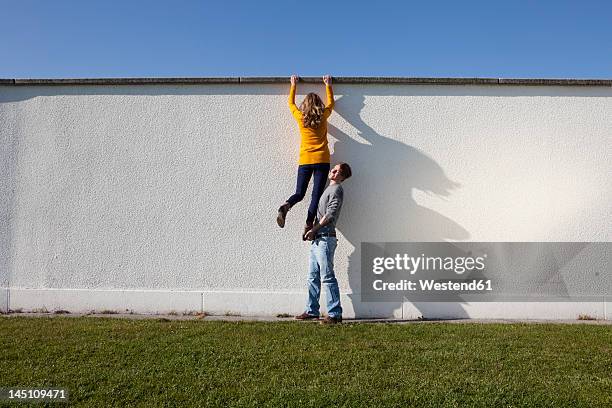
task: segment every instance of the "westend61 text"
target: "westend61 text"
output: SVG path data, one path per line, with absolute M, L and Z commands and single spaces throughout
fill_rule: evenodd
M 452 281 L 418 280 L 417 282 L 409 280 L 403 280 L 396 282 L 384 282 L 381 280 L 375 280 L 373 283 L 374 290 L 379 291 L 457 291 L 493 291 L 492 287 L 491 280 L 479 280 L 456 282 Z

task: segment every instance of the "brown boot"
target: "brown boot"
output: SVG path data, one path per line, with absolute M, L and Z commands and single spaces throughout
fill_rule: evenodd
M 341 316 L 333 317 L 326 316 L 323 320 L 320 321 L 320 324 L 327 325 L 338 324 L 342 322 L 342 318 Z
M 285 219 L 288 212 L 291 207 L 291 205 L 287 202 L 280 206 L 278 210 L 277 221 L 278 226 L 282 228 L 285 226 Z

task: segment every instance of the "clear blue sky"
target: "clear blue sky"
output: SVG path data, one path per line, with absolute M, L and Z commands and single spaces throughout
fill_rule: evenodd
M 337 76 L 497 77 L 612 78 L 612 1 L 539 1 L 535 0 L 443 1 L 222 1 L 40 0 L 1 0 L 2 23 L 0 27 L 0 78 L 244 76 L 287 76 L 294 72 L 304 76 L 317 76 L 327 73 Z

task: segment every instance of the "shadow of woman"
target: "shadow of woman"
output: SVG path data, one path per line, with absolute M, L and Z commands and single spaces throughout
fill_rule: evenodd
M 446 198 L 460 185 L 447 177 L 440 165 L 422 151 L 399 141 L 379 134 L 361 119 L 360 113 L 364 106 L 365 94 L 348 94 L 337 99 L 335 112 L 356 129 L 359 137 L 368 143 L 361 143 L 331 124 L 327 125 L 329 133 L 336 140 L 333 146 L 333 162 L 345 161 L 351 165 L 354 177 L 345 186 L 347 200 L 343 206 L 342 216 L 337 227 L 342 234 L 355 248 L 348 259 L 348 277 L 351 290 L 350 298 L 357 318 L 362 317 L 415 317 L 402 313 L 403 302 L 385 302 L 367 303 L 361 301 L 361 242 L 433 242 L 468 239 L 470 235 L 462 226 L 445 216 L 418 204 L 412 196 L 415 189 Z M 457 317 L 468 317 L 459 303 L 450 303 L 444 307 L 448 314 Z M 421 316 L 428 316 L 427 303 L 413 303 Z

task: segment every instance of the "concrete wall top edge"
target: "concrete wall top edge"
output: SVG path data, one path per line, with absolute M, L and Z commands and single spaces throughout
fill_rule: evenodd
M 334 83 L 339 84 L 410 84 L 463 85 L 526 85 L 549 86 L 612 86 L 612 79 L 550 79 L 528 78 L 524 79 L 518 78 L 430 78 L 408 77 L 334 77 Z M 289 77 L 193 77 L 191 78 L 78 78 L 34 79 L 0 79 L 0 85 L 136 85 L 159 84 L 213 84 L 236 83 L 254 84 L 273 83 L 289 83 Z M 299 82 L 308 83 L 321 83 L 321 77 L 301 77 Z

